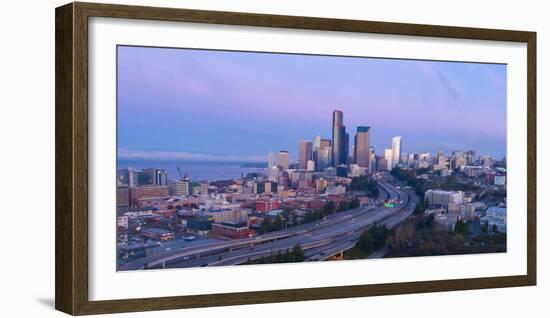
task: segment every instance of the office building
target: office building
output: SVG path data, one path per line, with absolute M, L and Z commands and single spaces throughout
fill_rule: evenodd
M 216 224 L 212 224 L 211 232 L 210 233 L 212 237 L 224 239 L 241 239 L 248 238 L 254 235 L 254 231 L 250 230 L 246 224 L 240 223 L 223 223 L 219 224 L 215 223 Z
M 315 170 L 316 166 L 315 161 L 311 160 L 308 160 L 307 163 L 306 169 L 309 171 L 317 171 Z
M 391 166 L 392 168 L 398 165 L 401 158 L 402 141 L 401 136 L 397 136 L 392 139 L 392 164 Z
M 281 208 L 281 200 L 267 199 L 263 199 L 265 200 L 257 200 L 256 203 L 256 211 L 261 212 L 267 212 L 272 210 L 276 210 Z
M 248 211 L 244 209 L 217 209 L 215 210 L 208 210 L 205 214 L 211 218 L 216 223 L 246 223 L 248 219 Z
M 439 207 L 443 207 L 449 209 L 449 207 L 453 207 L 462 204 L 464 201 L 464 192 L 460 191 L 456 191 L 434 190 L 430 189 L 425 192 L 425 199 L 429 206 Z
M 299 165 L 299 169 L 307 169 L 307 162 L 312 159 L 312 142 L 310 141 L 302 140 L 300 141 L 299 142 L 299 156 L 298 161 Z
M 117 198 L 116 196 L 117 202 L 117 207 L 123 206 L 124 207 L 128 207 L 130 203 L 129 194 L 130 191 L 128 187 L 122 186 L 117 188 Z
M 168 197 L 169 195 L 169 190 L 167 186 L 138 186 L 140 187 L 130 188 L 130 202 L 134 205 L 141 199 L 157 198 Z
M 356 133 L 354 147 L 354 160 L 355 164 L 361 167 L 370 169 L 370 156 L 371 158 L 370 149 L 370 127 L 363 126 L 359 126 Z
M 393 159 L 393 149 L 385 149 L 384 156 L 384 158 L 386 162 L 386 169 L 388 170 L 392 170 L 393 166 L 392 167 Z
M 268 155 L 268 164 L 267 168 L 270 169 L 275 165 L 274 156 L 272 151 L 270 150 L 269 154 Z
M 278 164 L 284 172 L 285 171 L 289 169 L 289 155 L 288 151 L 282 150 L 278 152 Z
M 177 196 L 187 196 L 190 194 L 190 190 L 189 181 L 172 180 L 168 182 L 169 193 L 170 195 Z
M 167 186 L 168 178 L 167 171 L 164 169 L 156 169 L 155 174 L 155 185 L 160 186 Z
M 332 153 L 331 140 L 327 139 L 321 139 L 320 141 L 320 145 L 319 149 L 316 153 L 316 155 L 314 159 L 315 163 L 316 171 L 322 172 L 327 167 L 331 165 L 332 159 Z
M 348 154 L 345 153 L 346 143 L 345 139 L 346 135 L 345 127 L 343 124 L 343 112 L 336 109 L 333 113 L 332 136 L 332 166 L 335 167 L 346 163 Z
M 484 216 L 480 218 L 480 223 L 487 223 L 490 231 L 495 224 L 499 232 L 506 232 L 506 223 L 507 209 L 500 207 L 489 207 L 486 211 Z

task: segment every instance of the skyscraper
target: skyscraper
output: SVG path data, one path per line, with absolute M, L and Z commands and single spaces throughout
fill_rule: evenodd
M 284 150 L 280 150 L 278 154 L 278 163 L 281 167 L 283 171 L 285 171 L 289 169 L 289 155 L 288 151 Z
M 302 169 L 307 169 L 307 162 L 312 159 L 312 142 L 310 141 L 302 140 L 300 141 L 299 142 L 299 168 Z
M 167 175 L 167 171 L 164 169 L 157 169 L 155 172 L 155 185 L 160 186 L 167 186 L 168 177 Z
M 370 127 L 363 126 L 359 126 L 356 133 L 355 137 L 354 150 L 354 159 L 355 163 L 361 167 L 371 169 L 370 164 Z
M 385 149 L 384 156 L 384 157 L 386 164 L 386 168 L 387 170 L 391 170 L 393 168 L 392 164 L 393 160 L 393 149 Z
M 332 165 L 336 167 L 337 166 L 346 162 L 348 154 L 345 153 L 345 149 L 346 145 L 345 138 L 346 134 L 345 127 L 343 124 L 343 112 L 339 110 L 334 110 L 333 113 L 332 138 Z
M 320 142 L 320 147 L 318 151 L 314 151 L 314 156 L 316 171 L 320 171 L 320 172 L 324 171 L 324 169 L 332 164 L 332 153 L 331 140 L 329 139 L 321 139 Z
M 401 136 L 397 136 L 392 138 L 392 162 L 391 166 L 392 168 L 399 164 L 399 163 L 401 156 L 401 149 L 402 143 Z
M 268 163 L 267 161 L 268 165 L 268 170 L 274 166 L 275 165 L 274 162 L 274 156 L 272 151 L 270 150 L 269 154 L 268 155 L 268 159 L 267 157 Z
M 349 142 L 349 135 L 345 130 L 345 125 L 344 127 L 344 151 L 341 164 L 347 164 L 349 160 L 350 147 Z

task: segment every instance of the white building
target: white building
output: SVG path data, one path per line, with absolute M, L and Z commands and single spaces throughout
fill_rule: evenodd
M 395 136 L 397 137 L 393 137 L 392 142 L 392 165 L 391 163 L 392 168 L 399 164 L 399 162 L 401 158 L 401 154 L 402 142 L 401 136 Z
M 507 209 L 502 207 L 489 207 L 486 211 L 484 216 L 480 218 L 480 222 L 483 223 L 487 222 L 490 230 L 492 229 L 493 225 L 497 226 L 498 231 L 502 232 L 506 232 L 506 227 Z
M 386 168 L 387 170 L 391 170 L 393 167 L 393 150 L 391 149 L 385 149 L 384 156 L 385 161 L 386 159 Z
M 498 175 L 494 177 L 494 185 L 502 186 L 506 185 L 506 176 L 504 175 Z
M 345 194 L 346 192 L 346 187 L 341 185 L 336 185 L 338 186 L 328 186 L 326 187 L 325 194 Z
M 227 210 L 210 210 L 206 212 L 206 216 L 207 215 L 213 218 L 214 222 L 219 223 L 236 223 L 247 222 L 248 218 L 248 211 L 245 209 L 241 209 L 233 210 L 229 209 Z
M 350 164 L 350 173 L 352 177 L 354 177 L 366 175 L 366 168 L 360 166 L 356 164 L 352 164 L 351 166 Z
M 311 160 L 308 160 L 307 163 L 307 167 L 306 167 L 308 171 L 315 171 L 315 161 Z
M 188 181 L 171 180 L 168 184 L 169 192 L 170 195 L 177 196 L 187 196 L 190 194 L 189 183 Z
M 461 191 L 456 191 L 434 190 L 430 189 L 425 192 L 425 199 L 428 203 L 428 205 L 433 206 L 441 206 L 447 208 L 451 205 L 452 207 L 456 207 L 464 202 L 464 193 Z

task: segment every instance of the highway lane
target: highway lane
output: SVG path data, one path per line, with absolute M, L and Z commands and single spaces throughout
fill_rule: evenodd
M 313 261 L 325 260 L 331 256 L 352 248 L 359 239 L 363 231 L 369 226 L 365 226 L 362 230 L 356 232 L 353 238 L 342 238 L 338 241 L 333 243 L 332 246 L 323 246 L 309 252 L 311 253 L 306 253 L 306 260 Z M 411 190 L 408 189 L 400 193 L 404 202 L 396 213 L 388 216 L 376 222 L 387 226 L 385 227 L 392 228 L 398 225 L 407 219 L 413 212 L 415 207 L 419 200 L 418 196 Z

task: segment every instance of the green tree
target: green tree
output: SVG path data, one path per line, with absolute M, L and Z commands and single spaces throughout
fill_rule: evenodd
M 300 244 L 299 243 L 295 245 L 292 252 L 293 256 L 293 261 L 296 262 L 303 262 L 305 259 L 304 253 L 302 249 Z
M 338 205 L 337 210 L 339 212 L 345 211 L 349 209 L 349 202 L 345 200 L 341 200 Z
M 355 197 L 351 200 L 350 205 L 350 207 L 348 208 L 353 209 L 360 207 L 360 202 L 358 198 L 356 197 Z
M 488 233 L 489 228 L 488 223 L 489 222 L 484 222 L 482 226 L 482 233 Z
M 362 250 L 365 254 L 371 254 L 374 250 L 374 240 L 369 230 L 366 230 L 361 237 L 356 246 Z
M 422 200 L 417 203 L 413 212 L 413 214 L 418 215 L 420 215 L 424 213 L 425 209 L 425 204 Z
M 466 235 L 469 233 L 469 228 L 468 224 L 461 220 L 457 220 L 456 224 L 455 222 L 455 227 L 454 231 L 459 234 Z
M 324 215 L 329 215 L 335 212 L 336 207 L 335 203 L 331 200 L 329 200 L 325 205 L 323 208 L 322 213 L 323 211 Z
M 282 262 L 284 263 L 288 263 L 293 261 L 293 257 L 292 252 L 290 249 L 287 249 L 283 255 Z
M 390 232 L 385 225 L 382 225 L 374 224 L 368 231 L 371 235 L 373 243 L 373 249 L 376 250 L 380 249 L 380 248 L 384 247 L 385 243 Z

